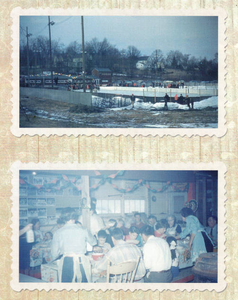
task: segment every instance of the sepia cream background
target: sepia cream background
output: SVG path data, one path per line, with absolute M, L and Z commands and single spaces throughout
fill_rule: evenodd
M 238 2 L 230 0 L 102 0 L 81 0 L 76 1 L 60 0 L 45 1 L 37 0 L 0 0 L 0 16 L 1 20 L 0 31 L 0 150 L 1 167 L 0 172 L 0 251 L 1 255 L 0 266 L 0 299 L 52 299 L 81 299 L 85 300 L 102 299 L 122 300 L 127 299 L 156 299 L 160 300 L 169 299 L 183 300 L 204 299 L 238 299 L 238 249 L 237 245 L 238 233 L 238 189 L 236 185 L 238 176 L 237 167 L 238 160 L 237 141 L 237 97 L 238 39 Z M 17 160 L 24 162 L 49 162 L 108 163 L 145 163 L 152 164 L 160 162 L 177 162 L 204 163 L 222 161 L 227 167 L 226 181 L 227 199 L 226 205 L 227 215 L 226 243 L 227 251 L 226 265 L 227 287 L 222 293 L 203 291 L 183 292 L 179 291 L 173 292 L 167 291 L 161 292 L 141 291 L 132 292 L 126 291 L 89 292 L 83 291 L 76 292 L 58 291 L 27 291 L 15 292 L 10 288 L 11 274 L 11 257 L 10 253 L 11 241 L 11 231 L 10 227 L 11 221 L 11 179 L 10 166 Z M 11 102 L 11 20 L 10 16 L 11 10 L 19 5 L 23 8 L 37 7 L 66 8 L 71 7 L 100 9 L 104 8 L 111 9 L 115 8 L 126 9 L 156 9 L 160 8 L 185 10 L 189 8 L 198 9 L 203 8 L 207 9 L 219 7 L 224 8 L 227 13 L 227 46 L 226 51 L 227 77 L 226 118 L 228 131 L 222 138 L 204 136 L 184 137 L 177 136 L 151 137 L 134 136 L 134 138 L 122 136 L 117 137 L 111 136 L 103 137 L 87 136 L 72 137 L 64 136 L 60 137 L 54 136 L 46 137 L 30 136 L 14 137 L 10 131 L 12 103 Z

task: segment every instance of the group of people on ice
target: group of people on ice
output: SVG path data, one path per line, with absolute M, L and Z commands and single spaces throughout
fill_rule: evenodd
M 183 97 L 182 93 L 179 98 L 177 95 L 177 93 L 174 98 L 175 102 L 180 104 L 183 105 L 187 105 L 189 109 L 193 109 L 194 107 L 194 103 L 193 99 L 188 97 L 188 95 L 185 96 L 187 97 Z M 164 109 L 167 110 L 168 110 L 168 104 L 166 103 L 170 102 L 170 98 L 167 93 L 166 93 L 164 97 Z M 133 109 L 134 108 L 135 100 L 135 96 L 133 93 L 130 98 L 131 99 L 131 103 Z
M 185 96 L 187 97 L 183 97 L 182 93 L 179 98 L 177 95 L 177 93 L 174 98 L 175 102 L 180 104 L 183 105 L 187 105 L 189 109 L 193 109 L 194 107 L 194 103 L 193 99 L 188 97 L 188 95 Z M 170 100 L 170 98 L 167 93 L 166 93 L 164 97 L 165 107 L 164 105 L 165 109 L 168 109 L 168 105 L 167 104 Z

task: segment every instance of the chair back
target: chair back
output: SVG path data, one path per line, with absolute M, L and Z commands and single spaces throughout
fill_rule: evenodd
M 121 283 L 126 282 L 132 283 L 134 280 L 136 271 L 139 263 L 140 257 L 138 257 L 136 261 L 132 261 L 124 262 L 119 264 L 113 265 L 111 265 L 111 263 L 108 259 L 107 270 L 107 282 Z

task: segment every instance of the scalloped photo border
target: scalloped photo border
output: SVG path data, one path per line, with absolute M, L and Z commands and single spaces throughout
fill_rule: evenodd
M 18 7 L 13 9 L 11 13 L 12 29 L 12 62 L 11 66 L 12 78 L 12 97 L 11 99 L 13 107 L 12 112 L 12 122 L 11 131 L 15 136 L 19 137 L 23 135 L 37 135 L 42 136 L 59 135 L 57 136 L 68 135 L 73 135 L 76 137 L 79 135 L 85 135 L 89 136 L 94 135 L 103 135 L 101 136 L 113 135 L 117 136 L 122 135 L 129 136 L 141 135 L 145 136 L 149 135 L 156 136 L 160 136 L 169 135 L 174 136 L 178 135 L 190 137 L 194 135 L 203 136 L 207 135 L 221 137 L 226 133 L 227 129 L 225 125 L 225 101 L 225 87 L 226 63 L 225 65 L 226 56 L 225 52 L 226 44 L 226 38 L 225 34 L 226 28 L 225 21 L 227 17 L 226 11 L 222 8 L 212 9 L 198 9 L 200 10 L 190 9 L 183 10 L 145 9 L 141 10 L 135 9 L 80 9 L 76 8 L 62 9 L 39 8 L 23 9 Z M 45 16 L 52 15 L 59 16 L 63 15 L 76 16 L 94 16 L 92 15 L 103 16 L 165 16 L 218 16 L 218 128 L 20 128 L 19 93 L 19 30 L 20 26 L 19 22 L 20 16 L 29 15 Z
M 192 164 L 179 163 L 143 164 L 97 164 L 57 163 L 22 163 L 19 160 L 11 165 L 12 181 L 12 216 L 11 221 L 12 235 L 11 239 L 12 243 L 11 250 L 12 263 L 11 272 L 11 286 L 14 291 L 29 290 L 43 290 L 47 291 L 52 290 L 75 290 L 73 291 L 84 290 L 88 291 L 92 290 L 101 291 L 112 290 L 116 291 L 121 290 L 128 290 L 133 291 L 138 290 L 149 291 L 160 291 L 167 290 L 174 291 L 178 290 L 183 291 L 183 290 L 190 291 L 195 290 L 202 291 L 206 290 L 211 291 L 221 292 L 226 288 L 227 284 L 225 280 L 225 224 L 226 220 L 225 215 L 226 211 L 225 208 L 226 194 L 225 186 L 226 184 L 225 175 L 227 171 L 225 164 L 220 162 Z M 218 279 L 217 283 L 116 283 L 43 283 L 19 282 L 19 185 L 19 170 L 28 170 L 32 171 L 43 170 L 54 171 L 58 170 L 67 171 L 73 170 L 82 171 L 95 170 L 99 171 L 108 170 L 117 170 L 150 171 L 154 170 L 167 171 L 218 171 L 218 192 L 217 196 L 218 200 L 218 232 L 219 236 L 218 243 Z

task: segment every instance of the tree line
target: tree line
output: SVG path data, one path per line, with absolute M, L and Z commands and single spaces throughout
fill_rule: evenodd
M 96 38 L 94 38 L 85 44 L 85 53 L 86 60 L 85 65 L 87 74 L 91 74 L 92 69 L 96 67 L 105 68 L 109 68 L 112 72 L 117 73 L 126 74 L 132 77 L 136 74 L 159 75 L 166 69 L 183 70 L 192 75 L 198 73 L 205 78 L 212 80 L 217 80 L 218 76 L 218 54 L 215 54 L 214 58 L 209 60 L 205 57 L 201 58 L 197 58 L 188 54 L 184 54 L 177 50 L 172 50 L 165 54 L 159 49 L 155 50 L 148 58 L 146 57 L 145 69 L 141 71 L 136 68 L 136 64 L 142 55 L 141 51 L 132 44 L 125 49 L 120 50 L 114 45 L 112 45 L 105 37 L 101 42 Z M 63 73 L 80 73 L 82 70 L 82 45 L 75 41 L 66 46 L 58 41 L 52 40 L 51 46 L 52 50 L 52 64 L 54 72 Z M 50 69 L 49 38 L 43 36 L 29 39 L 29 62 L 31 73 L 40 73 L 37 71 L 48 70 Z M 27 45 L 21 42 L 20 47 L 20 63 L 21 73 L 25 73 L 27 64 Z

